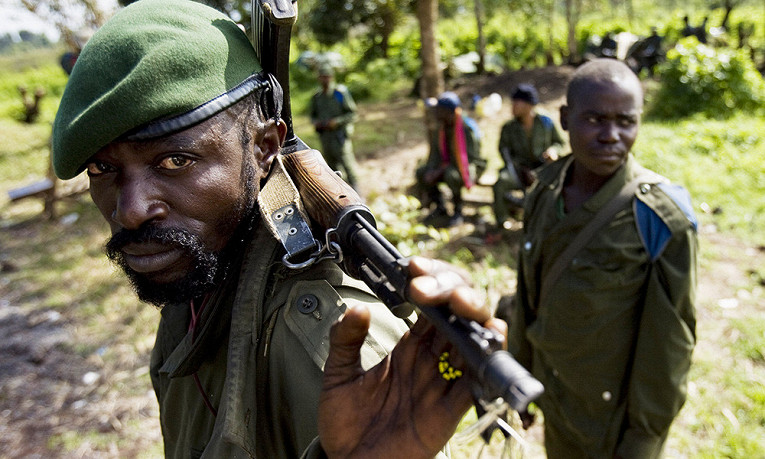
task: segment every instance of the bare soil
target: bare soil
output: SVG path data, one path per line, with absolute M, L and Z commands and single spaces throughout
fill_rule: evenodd
M 78 343 L 73 327 L 57 313 L 20 305 L 19 293 L 8 285 L 4 273 L 18 268 L 4 261 L 0 267 L 0 423 L 0 458 L 117 458 L 146 457 L 146 451 L 162 451 L 156 447 L 161 441 L 157 418 L 157 405 L 146 376 L 148 361 L 137 362 L 129 356 L 131 349 L 125 349 L 126 357 L 115 365 L 99 361 L 98 356 L 84 357 L 76 351 Z M 714 310 L 722 299 L 736 298 L 740 286 L 750 284 L 753 269 L 765 265 L 765 251 L 727 235 L 715 232 L 713 228 L 701 228 L 701 244 L 715 246 L 715 258 L 700 263 L 699 282 L 699 320 L 716 316 Z M 408 145 L 390 147 L 382 154 L 360 162 L 362 195 L 404 193 L 412 183 L 417 162 L 427 155 L 425 142 Z M 543 109 L 554 114 L 564 99 L 562 89 L 572 69 L 564 68 L 514 72 L 503 75 L 471 80 L 469 88 L 465 83 L 453 82 L 465 101 L 472 92 L 485 96 L 496 91 L 504 96 L 519 82 L 533 81 L 540 90 Z M 89 435 L 72 451 L 50 443 L 52 436 L 76 431 L 81 435 L 91 432 L 105 434 L 105 440 Z M 499 125 L 510 117 L 507 103 L 494 119 L 478 121 L 486 132 L 499 129 Z M 537 427 L 525 435 L 535 445 L 530 452 L 539 452 L 542 431 Z M 761 305 L 750 305 L 737 311 L 739 315 L 756 314 Z M 31 228 L 9 229 L 18 233 L 13 236 L 22 237 Z M 713 353 L 714 343 L 700 344 Z M 417 110 L 414 104 L 401 110 Z M 144 390 L 135 390 L 136 385 Z

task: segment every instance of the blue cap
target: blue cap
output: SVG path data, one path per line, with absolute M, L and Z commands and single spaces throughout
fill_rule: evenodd
M 536 88 L 530 84 L 522 83 L 513 91 L 511 95 L 511 99 L 516 100 L 521 100 L 527 102 L 532 105 L 538 104 L 538 94 Z
M 439 97 L 437 102 L 437 106 L 451 109 L 453 110 L 461 106 L 460 100 L 456 93 L 448 91 L 442 93 Z

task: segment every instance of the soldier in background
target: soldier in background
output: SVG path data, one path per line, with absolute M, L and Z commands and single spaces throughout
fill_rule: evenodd
M 463 114 L 459 97 L 454 92 L 443 92 L 437 100 L 433 114 L 437 123 L 437 129 L 430 131 L 429 137 L 430 151 L 426 164 L 416 169 L 417 186 L 427 194 L 427 206 L 434 202 L 437 208 L 425 219 L 432 222 L 448 216 L 448 226 L 459 225 L 463 221 L 462 210 L 462 187 L 470 189 L 485 169 L 486 161 L 480 155 L 480 131 L 474 120 Z M 452 193 L 453 205 L 453 214 L 449 216 L 442 194 L 437 185 L 442 182 L 447 184 Z
M 356 162 L 350 137 L 353 132 L 353 123 L 357 117 L 357 110 L 356 105 L 349 91 L 344 85 L 334 83 L 334 72 L 331 66 L 324 64 L 319 67 L 318 74 L 320 88 L 313 96 L 310 103 L 310 115 L 311 121 L 320 137 L 324 157 L 331 169 L 340 171 L 344 174 L 343 178 L 353 187 L 357 188 Z
M 548 116 L 537 113 L 536 106 L 539 101 L 536 88 L 530 84 L 520 84 L 511 94 L 513 119 L 504 124 L 501 130 L 499 145 L 499 152 L 506 165 L 499 172 L 497 182 L 493 185 L 494 197 L 493 209 L 495 214 L 497 228 L 501 228 L 509 216 L 510 207 L 522 208 L 523 202 L 510 194 L 513 190 L 519 189 L 524 190 L 533 184 L 535 177 L 535 170 L 543 165 L 556 159 L 563 144 L 563 140 L 554 123 Z

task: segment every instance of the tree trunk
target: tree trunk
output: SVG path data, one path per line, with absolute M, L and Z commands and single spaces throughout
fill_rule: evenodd
M 477 66 L 477 72 L 480 76 L 485 73 L 486 63 L 485 65 L 486 53 L 486 41 L 483 28 L 484 24 L 484 15 L 483 0 L 474 0 L 476 20 L 477 20 L 477 30 L 478 36 L 477 51 L 479 58 Z
M 443 76 L 440 70 L 440 49 L 437 41 L 435 32 L 438 16 L 438 4 L 436 0 L 417 0 L 417 18 L 419 23 L 421 38 L 421 48 L 420 53 L 422 64 L 422 74 L 419 94 L 421 98 L 436 97 L 443 91 L 444 85 Z
M 554 32 L 555 0 L 549 0 L 549 11 L 548 34 L 548 48 L 546 52 L 546 62 L 548 66 L 554 65 L 554 51 L 555 45 Z
M 576 29 L 581 9 L 581 0 L 566 0 L 565 4 L 566 12 L 566 17 L 568 25 L 568 48 L 569 58 L 568 56 L 569 63 L 573 64 L 578 63 L 580 59 L 578 53 L 578 46 L 576 38 Z

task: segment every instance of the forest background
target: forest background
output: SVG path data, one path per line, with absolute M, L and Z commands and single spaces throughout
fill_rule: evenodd
M 495 91 L 505 99 L 493 116 L 471 110 L 485 134 L 482 149 L 490 164 L 486 184 L 502 163 L 495 149 L 500 125 L 510 117 L 508 95 L 514 83 L 534 81 L 542 91 L 542 108 L 556 120 L 566 78 L 591 45 L 606 33 L 626 31 L 645 38 L 654 26 L 664 38 L 665 61 L 652 74 L 640 73 L 647 92 L 647 111 L 635 151 L 642 163 L 690 189 L 700 221 L 700 261 L 697 347 L 691 374 L 688 401 L 672 429 L 667 446 L 668 457 L 765 457 L 765 196 L 765 86 L 761 74 L 765 60 L 765 1 L 583 1 L 439 1 L 434 27 L 444 88 L 456 90 L 468 107 L 473 94 L 484 97 Z M 36 34 L 22 34 L 22 41 L 0 36 L 0 345 L 0 457 L 161 457 L 156 404 L 150 389 L 147 364 L 158 316 L 153 308 L 137 303 L 123 277 L 106 263 L 101 250 L 108 231 L 88 197 L 78 193 L 57 202 L 46 217 L 43 199 L 10 200 L 8 193 L 45 178 L 48 168 L 50 126 L 67 78 L 58 62 L 61 55 L 77 46 L 77 33 L 56 11 L 64 1 L 22 2 L 61 29 L 61 41 L 55 44 Z M 334 1 L 302 0 L 291 52 L 292 93 L 296 130 L 309 145 L 319 145 L 304 111 L 316 85 L 314 66 L 321 59 L 336 63 L 338 81 L 348 86 L 360 105 L 354 141 L 363 176 L 363 193 L 378 218 L 380 230 L 405 253 L 441 257 L 468 269 L 490 305 L 514 291 L 519 222 L 496 245 L 488 246 L 483 237 L 492 219 L 484 186 L 472 193 L 473 212 L 462 227 L 437 229 L 421 223 L 425 211 L 409 191 L 415 166 L 426 154 L 420 97 L 413 89 L 422 74 L 420 1 Z M 708 44 L 682 37 L 683 16 L 696 26 L 707 19 Z M 83 1 L 85 23 L 95 27 L 109 16 L 94 2 Z M 237 19 L 247 18 L 247 2 L 223 2 L 217 6 Z M 28 103 L 39 88 L 43 93 L 32 121 L 18 88 L 27 87 Z M 541 448 L 538 429 L 528 433 L 527 457 L 538 457 Z M 455 457 L 477 457 L 479 442 L 455 446 Z M 497 438 L 482 457 L 499 457 Z M 483 73 L 477 57 L 484 48 Z

